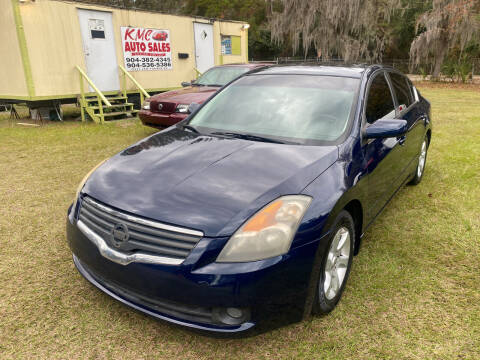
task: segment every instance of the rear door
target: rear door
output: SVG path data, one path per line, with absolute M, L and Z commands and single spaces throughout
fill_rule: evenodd
M 202 73 L 214 66 L 214 54 L 213 31 L 213 24 L 199 23 L 195 22 L 194 25 L 195 54 L 196 64 L 196 68 Z
M 424 121 L 424 115 L 418 108 L 415 103 L 414 95 L 408 79 L 403 74 L 392 71 L 388 73 L 397 102 L 397 113 L 396 117 L 407 121 L 409 129 L 405 139 L 406 155 L 402 162 L 404 162 L 403 166 L 405 171 L 412 162 L 417 160 L 424 135 L 425 130 Z M 405 177 L 409 175 L 408 173 L 404 173 Z
M 384 139 L 377 139 L 365 140 L 363 143 L 363 148 L 368 174 L 368 182 L 369 214 L 371 219 L 377 215 L 401 184 L 401 176 L 404 165 L 403 159 L 406 155 L 406 148 L 403 146 L 404 138 L 386 138 Z M 389 84 L 384 71 L 379 71 L 369 82 L 367 86 L 367 94 L 363 126 L 363 130 L 380 119 L 394 119 L 396 116 L 396 108 L 394 98 Z
M 112 20 L 112 12 L 78 9 L 78 15 L 82 37 L 84 54 L 87 74 L 100 91 L 106 91 L 119 90 L 120 87 L 119 82 L 118 69 Z

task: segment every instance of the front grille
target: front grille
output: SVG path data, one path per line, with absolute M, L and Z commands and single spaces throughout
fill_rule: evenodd
M 146 254 L 155 255 L 182 260 L 186 258 L 204 234 L 198 231 L 168 225 L 129 214 L 111 208 L 96 201 L 89 197 L 84 197 L 82 201 L 79 213 L 79 218 L 88 228 L 99 236 L 111 247 L 127 255 L 134 254 L 140 252 Z M 120 236 L 114 234 L 114 229 L 120 229 Z M 122 237 L 125 233 L 129 234 L 123 238 Z
M 150 106 L 151 111 L 155 112 L 166 113 L 171 113 L 175 112 L 176 107 L 176 103 L 165 102 L 151 101 Z M 159 109 L 159 105 L 161 105 L 161 109 Z

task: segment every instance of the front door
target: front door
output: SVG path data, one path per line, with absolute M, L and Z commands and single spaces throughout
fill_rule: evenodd
M 404 160 L 407 156 L 404 144 L 405 139 L 403 138 L 385 138 L 373 139 L 364 144 L 363 149 L 368 171 L 368 176 L 369 218 L 371 219 L 376 216 L 402 183 L 402 174 L 405 164 Z M 366 103 L 365 119 L 364 128 L 380 119 L 393 119 L 397 116 L 394 101 L 390 87 L 383 71 L 376 74 L 370 83 Z
M 202 73 L 214 66 L 214 53 L 213 30 L 213 25 L 204 23 L 199 23 L 195 22 L 194 25 L 195 52 L 196 62 L 196 68 Z
M 78 9 L 78 14 L 81 30 L 86 67 L 87 74 L 100 91 L 120 90 L 118 71 L 118 67 L 115 48 L 115 43 L 112 20 L 112 13 L 109 12 Z

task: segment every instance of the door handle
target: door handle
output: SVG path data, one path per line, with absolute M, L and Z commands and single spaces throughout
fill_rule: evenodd
M 428 116 L 424 115 L 423 115 L 421 116 L 420 116 L 418 120 L 425 123 L 424 124 L 426 127 L 429 123 L 429 121 Z
M 404 145 L 406 140 L 406 136 L 404 134 L 404 136 L 397 138 L 399 145 L 403 146 Z

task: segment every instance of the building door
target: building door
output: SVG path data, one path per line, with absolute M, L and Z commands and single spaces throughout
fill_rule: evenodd
M 194 25 L 195 52 L 196 62 L 196 68 L 202 73 L 214 66 L 214 53 L 213 30 L 213 24 L 199 23 L 195 22 Z
M 118 68 L 115 47 L 115 43 L 112 20 L 112 13 L 109 12 L 78 9 L 78 14 L 83 43 L 83 47 L 87 74 L 100 91 L 105 91 L 120 90 Z

